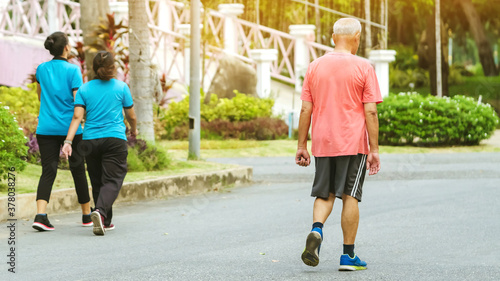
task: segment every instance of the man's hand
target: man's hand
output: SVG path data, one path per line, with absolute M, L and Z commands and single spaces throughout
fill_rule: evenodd
M 69 143 L 65 143 L 62 149 L 62 151 L 64 154 L 66 159 L 68 159 L 68 157 L 72 155 L 72 147 Z
M 369 176 L 377 174 L 380 171 L 381 167 L 380 161 L 379 154 L 374 152 L 370 152 L 367 157 L 367 170 L 369 170 Z
M 295 160 L 297 165 L 305 167 L 309 166 L 310 162 L 310 156 L 307 150 L 308 149 L 298 148 L 297 151 Z

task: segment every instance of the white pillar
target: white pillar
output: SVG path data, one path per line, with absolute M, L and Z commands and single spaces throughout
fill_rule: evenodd
M 369 56 L 369 60 L 375 64 L 375 68 L 377 79 L 379 84 L 382 97 L 385 97 L 389 95 L 389 63 L 395 60 L 396 51 L 392 50 L 371 50 Z
M 180 24 L 176 26 L 176 28 L 179 32 L 181 34 L 184 36 L 184 51 L 183 55 L 184 59 L 184 77 L 183 81 L 187 84 L 189 82 L 190 76 L 190 37 L 191 31 L 190 24 Z
M 295 92 L 301 93 L 302 89 L 302 81 L 305 74 L 308 66 L 310 62 L 310 58 L 309 51 L 307 43 L 310 40 L 314 41 L 314 35 L 315 25 L 290 25 L 289 27 L 291 35 L 295 37 L 294 56 L 295 87 Z
M 60 27 L 59 26 L 59 20 L 57 10 L 57 5 L 56 0 L 48 0 L 47 16 L 49 28 L 49 33 L 51 34 L 57 31 L 59 31 Z
M 173 23 L 171 7 L 172 8 L 176 9 L 170 5 L 166 0 L 162 0 L 164 1 L 159 1 L 158 14 L 158 23 L 160 28 L 164 30 L 171 31 L 173 31 Z
M 111 13 L 115 13 L 114 14 L 115 23 L 117 24 L 121 21 L 128 22 L 128 2 L 110 2 L 109 5 Z
M 224 50 L 228 53 L 232 53 L 236 54 L 238 51 L 238 40 L 237 31 L 235 21 L 236 17 L 244 12 L 244 4 L 220 4 L 218 7 L 220 13 L 221 13 L 225 16 L 224 21 Z
M 260 98 L 268 98 L 270 94 L 271 90 L 271 62 L 276 61 L 278 53 L 276 49 L 255 49 L 250 51 L 250 55 L 251 59 L 255 61 L 257 65 L 257 92 Z

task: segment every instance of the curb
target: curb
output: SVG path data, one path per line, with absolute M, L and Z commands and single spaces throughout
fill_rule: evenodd
M 229 185 L 240 185 L 246 183 L 251 182 L 254 170 L 250 167 L 241 166 L 239 167 L 213 172 L 207 172 L 198 174 L 177 176 L 171 176 L 155 179 L 124 183 L 117 199 L 115 203 L 143 200 L 162 199 L 169 197 L 182 195 L 195 194 L 218 190 Z M 80 210 L 75 190 L 71 188 L 53 191 L 47 209 L 47 213 L 52 214 L 61 214 Z M 15 212 L 17 219 L 32 219 L 36 214 L 36 193 L 16 195 L 16 199 L 15 203 L 16 207 Z M 5 221 L 10 218 L 7 211 L 8 197 L 0 197 L 0 221 Z M 89 194 L 92 194 L 90 187 Z

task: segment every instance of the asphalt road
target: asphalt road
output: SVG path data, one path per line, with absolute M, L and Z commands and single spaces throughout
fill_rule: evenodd
M 16 237 L 16 274 L 8 273 L 8 229 L 4 226 L 0 232 L 0 280 L 500 280 L 500 153 L 481 154 L 450 154 L 382 155 L 382 169 L 378 176 L 367 177 L 360 207 L 361 220 L 356 245 L 356 253 L 368 263 L 368 270 L 356 272 L 337 272 L 342 246 L 340 223 L 341 202 L 337 201 L 331 216 L 324 229 L 324 240 L 320 255 L 320 264 L 314 268 L 304 265 L 300 258 L 311 223 L 313 199 L 309 195 L 315 167 L 302 168 L 294 165 L 292 158 L 215 159 L 220 162 L 254 166 L 254 184 L 208 194 L 120 205 L 114 209 L 116 230 L 107 232 L 104 237 L 93 236 L 91 229 L 79 226 L 80 217 L 79 213 L 49 216 L 57 231 L 40 233 L 31 228 L 31 221 L 18 222 Z

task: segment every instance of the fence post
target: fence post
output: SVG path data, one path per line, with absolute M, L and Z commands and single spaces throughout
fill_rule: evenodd
M 5 9 L 6 9 L 9 3 L 9 0 L 0 0 L 0 25 L 2 24 L 4 13 L 5 13 Z M 2 36 L 1 32 L 0 34 L 0 38 Z
M 389 63 L 395 60 L 396 51 L 392 50 L 372 50 L 369 55 L 369 59 L 375 66 L 375 70 L 380 89 L 383 98 L 389 96 Z
M 110 2 L 109 5 L 111 13 L 114 13 L 115 24 L 117 24 L 121 21 L 124 20 L 122 21 L 128 22 L 128 2 Z
M 278 53 L 276 49 L 255 49 L 250 51 L 250 55 L 251 59 L 255 61 L 257 66 L 257 92 L 260 98 L 265 98 L 269 97 L 271 90 L 271 62 L 277 60 Z
M 172 6 L 168 3 L 169 2 L 165 0 L 163 1 L 159 1 L 158 14 L 158 24 L 160 28 L 165 30 L 168 31 L 173 31 L 173 27 L 172 10 L 171 12 Z
M 57 10 L 57 5 L 56 0 L 48 0 L 47 15 L 48 22 L 49 28 L 49 33 L 51 34 L 59 30 L 60 29 L 59 24 L 59 20 Z
M 238 40 L 237 31 L 235 21 L 238 15 L 242 14 L 244 11 L 244 4 L 220 4 L 218 7 L 220 13 L 224 14 L 224 39 L 223 37 L 224 45 L 224 50 L 228 53 L 238 54 Z
M 294 54 L 294 62 L 295 84 L 295 91 L 301 94 L 302 88 L 302 82 L 308 66 L 310 62 L 310 58 L 309 49 L 307 43 L 309 41 L 314 41 L 314 35 L 315 25 L 290 25 L 289 27 L 291 35 L 295 37 Z

